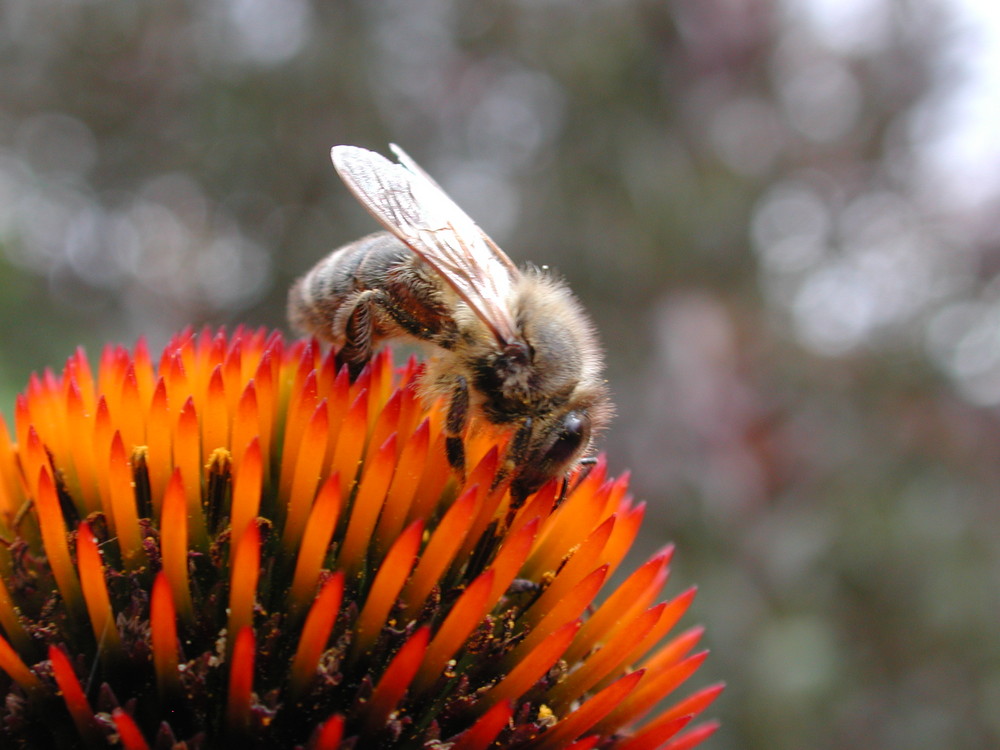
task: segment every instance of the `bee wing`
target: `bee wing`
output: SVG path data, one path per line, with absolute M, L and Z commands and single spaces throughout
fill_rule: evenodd
M 520 273 L 516 266 L 495 242 L 470 218 L 464 212 L 458 205 L 454 203 L 440 185 L 425 171 L 398 145 L 391 143 L 390 148 L 402 165 L 412 173 L 420 177 L 439 192 L 443 198 L 449 202 L 451 208 L 475 226 L 475 230 L 487 246 L 489 250 L 495 258 L 506 267 L 511 277 L 516 277 Z
M 491 330 L 501 344 L 517 338 L 516 326 L 508 306 L 509 292 L 519 272 L 507 256 L 445 192 L 411 159 L 398 147 L 392 147 L 402 163 L 394 163 L 377 153 L 355 146 L 335 146 L 331 152 L 331 158 L 341 178 L 354 195 L 378 221 L 413 250 L 443 278 Z

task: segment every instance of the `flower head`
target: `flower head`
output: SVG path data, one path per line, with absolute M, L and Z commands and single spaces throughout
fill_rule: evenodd
M 623 560 L 644 514 L 627 493 L 627 478 L 608 479 L 604 462 L 544 487 L 515 510 L 497 468 L 506 435 L 480 427 L 467 435 L 468 476 L 460 482 L 447 467 L 441 405 L 424 406 L 416 396 L 417 362 L 395 370 L 387 353 L 379 354 L 354 381 L 312 342 L 285 343 L 279 334 L 238 329 L 232 335 L 184 332 L 169 343 L 155 367 L 144 344 L 104 350 L 95 376 L 81 351 L 71 356 L 61 374 L 34 375 L 15 405 L 14 442 L 0 425 L 0 635 L 0 745 L 32 748 L 121 746 L 130 750 L 186 742 L 188 747 L 428 747 L 447 742 L 455 750 L 486 748 L 691 748 L 714 730 L 714 723 L 682 731 L 722 688 L 706 687 L 664 710 L 649 712 L 699 667 L 698 628 L 667 637 L 693 597 L 693 590 L 656 604 L 668 572 L 670 548 L 655 555 L 598 604 L 598 592 Z

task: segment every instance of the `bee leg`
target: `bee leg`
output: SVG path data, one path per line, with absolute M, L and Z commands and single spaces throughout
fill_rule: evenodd
M 445 422 L 446 441 L 445 443 L 447 456 L 449 463 L 461 476 L 464 481 L 465 473 L 465 454 L 462 433 L 468 421 L 469 409 L 469 398 L 468 385 L 465 377 L 460 375 L 455 378 L 455 388 L 452 393 Z
M 562 503 L 570 492 L 575 491 L 589 475 L 597 463 L 597 458 L 592 456 L 581 458 L 578 462 L 580 470 L 572 487 L 569 486 L 570 478 L 568 473 L 563 476 L 560 493 L 556 502 L 553 508 L 558 508 Z
M 358 295 L 345 327 L 345 343 L 336 355 L 338 364 L 346 364 L 352 383 L 372 357 L 374 328 L 376 311 L 375 306 L 379 292 L 375 290 L 367 290 Z
M 588 456 L 583 458 L 579 459 L 578 463 L 580 470 L 573 488 L 575 490 L 582 482 L 586 480 L 598 462 L 598 458 L 595 456 Z
M 569 488 L 569 479 L 567 475 L 563 475 L 560 485 L 560 491 L 556 501 L 553 507 L 555 509 L 561 506 L 567 496 Z
M 511 498 L 508 526 L 514 512 L 518 510 L 524 503 L 528 495 L 538 487 L 530 489 L 518 480 L 518 474 L 526 459 L 533 429 L 533 419 L 528 416 L 518 429 L 508 446 L 502 472 L 514 475 L 510 490 Z
M 345 343 L 337 355 L 338 364 L 347 364 L 352 382 L 359 375 L 365 364 L 371 359 L 380 322 L 385 323 L 391 320 L 402 329 L 416 338 L 426 340 L 432 335 L 425 326 L 404 307 L 394 302 L 391 296 L 381 289 L 370 289 L 358 294 L 345 324 Z
M 503 538 L 503 532 L 509 523 L 502 530 L 498 525 L 498 520 L 494 519 L 480 537 L 470 556 L 466 572 L 466 576 L 471 579 L 479 575 L 492 560 Z
M 504 519 L 495 519 L 487 528 L 474 549 L 466 574 L 475 575 L 480 573 L 493 558 L 499 548 L 505 533 L 510 527 L 518 511 L 523 505 L 528 495 L 534 492 L 518 482 L 517 472 L 525 460 L 532 434 L 533 420 L 529 417 L 521 425 L 508 445 L 504 460 L 491 487 L 491 491 L 495 490 L 504 480 L 513 475 L 513 480 L 510 487 L 510 504 Z

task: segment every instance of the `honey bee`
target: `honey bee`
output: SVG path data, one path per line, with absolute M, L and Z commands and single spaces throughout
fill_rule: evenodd
M 602 356 L 591 322 L 564 282 L 537 267 L 520 269 L 422 169 L 398 147 L 392 146 L 400 164 L 360 147 L 335 146 L 330 154 L 337 172 L 354 196 L 386 229 L 335 250 L 292 286 L 289 297 L 289 318 L 295 329 L 332 343 L 354 377 L 385 339 L 411 339 L 436 349 L 419 383 L 421 394 L 428 401 L 444 395 L 448 402 L 445 424 L 447 457 L 453 469 L 465 473 L 463 434 L 471 416 L 514 429 L 501 469 L 511 480 L 512 508 L 552 478 L 566 475 L 587 453 L 594 435 L 610 419 L 611 407 L 602 375 Z

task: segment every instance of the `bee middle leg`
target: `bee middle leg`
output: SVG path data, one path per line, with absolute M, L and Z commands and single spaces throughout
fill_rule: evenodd
M 462 434 L 468 421 L 469 413 L 469 394 L 467 381 L 464 376 L 460 375 L 455 378 L 455 385 L 449 403 L 445 424 L 446 439 L 445 444 L 447 456 L 449 463 L 465 480 L 465 452 Z
M 502 472 L 503 476 L 512 475 L 513 479 L 511 485 L 511 513 L 517 510 L 524 504 L 526 497 L 538 487 L 529 488 L 525 486 L 523 482 L 519 480 L 519 475 L 526 461 L 533 431 L 533 419 L 529 416 L 519 427 L 508 446 Z
M 578 464 L 580 469 L 571 487 L 570 484 L 570 473 L 568 472 L 563 476 L 561 484 L 561 489 L 554 508 L 558 508 L 569 494 L 577 489 L 589 475 L 597 463 L 597 457 L 589 456 L 579 459 Z

